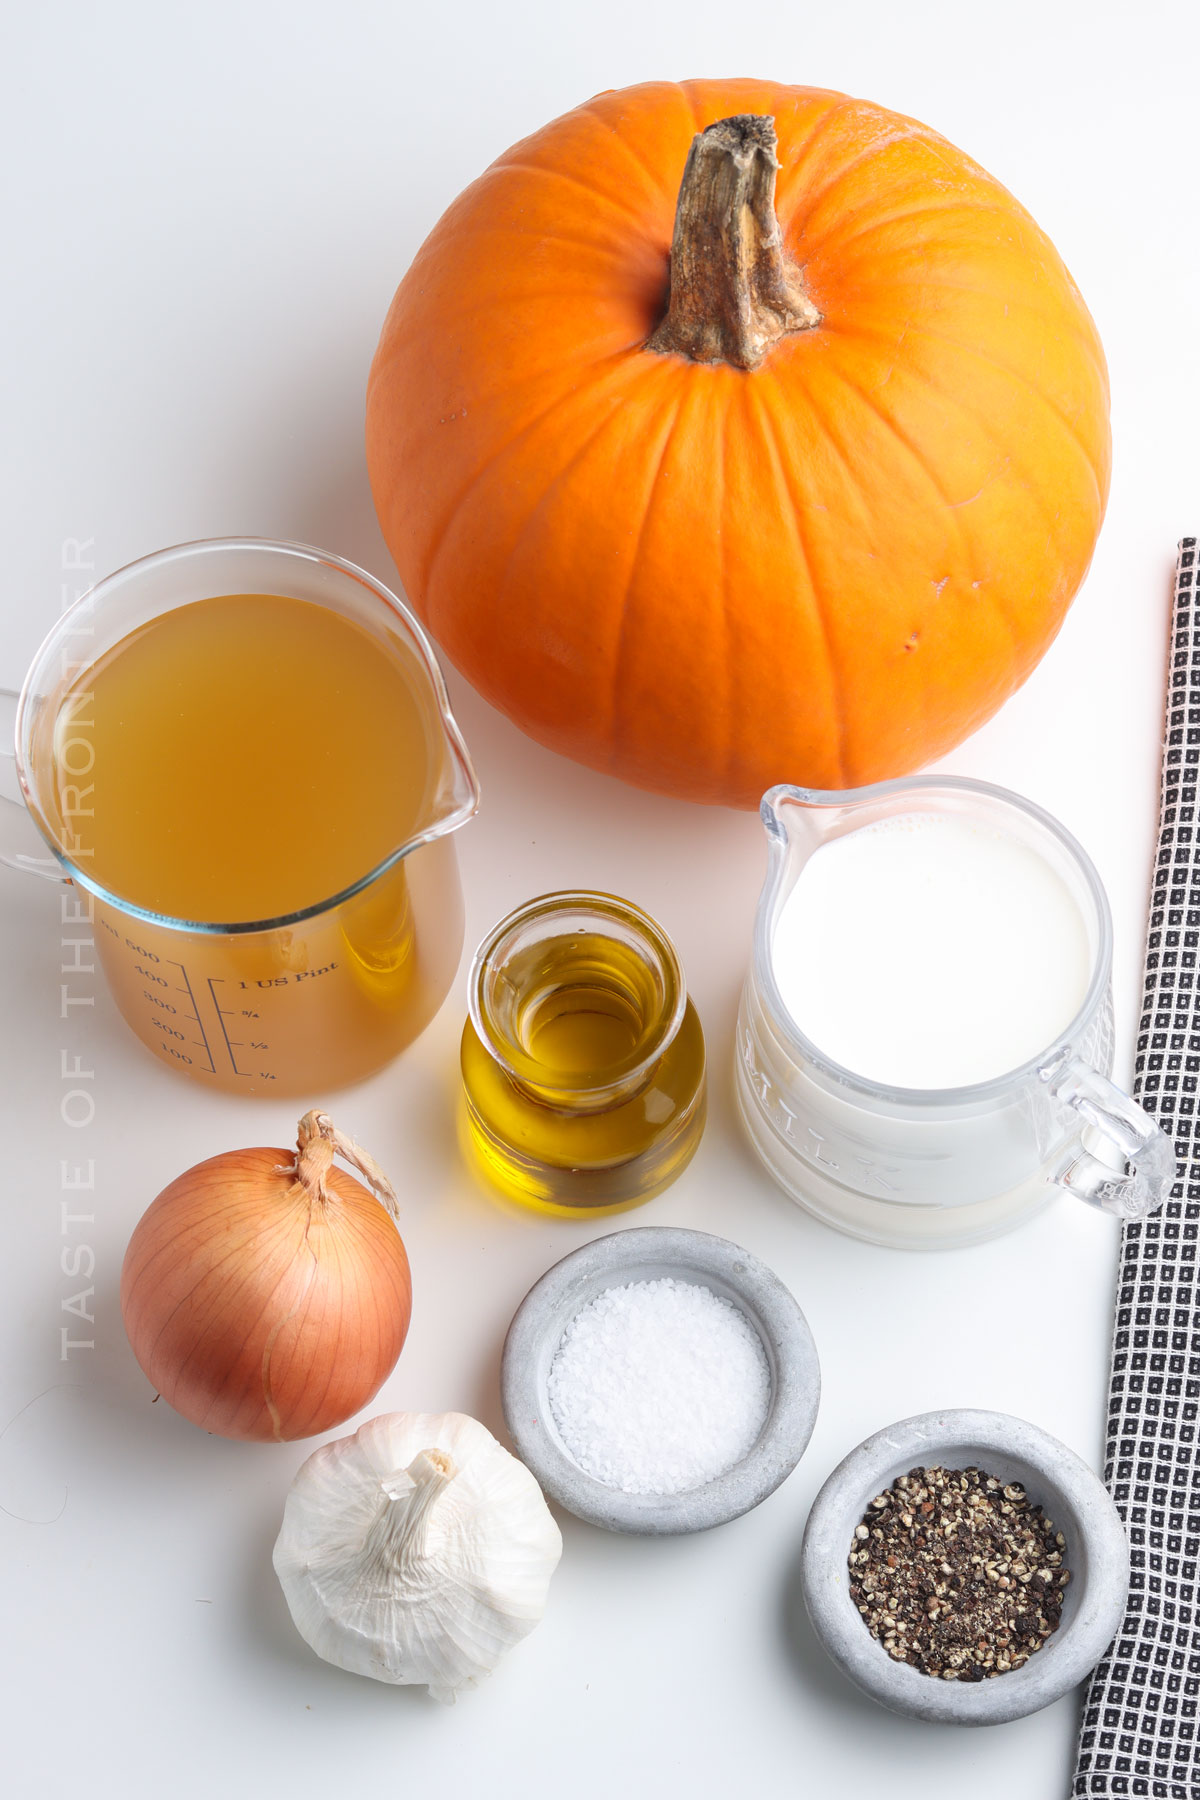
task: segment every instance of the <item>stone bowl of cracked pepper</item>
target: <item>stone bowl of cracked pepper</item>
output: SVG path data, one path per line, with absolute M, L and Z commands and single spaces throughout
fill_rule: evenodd
M 915 1467 L 874 1498 L 855 1530 L 849 1553 L 850 1595 L 869 1630 L 893 1659 L 945 1680 L 977 1681 L 1009 1673 L 1039 1651 L 1059 1625 L 1070 1571 L 1065 1564 L 1065 1537 L 1017 1481 L 1008 1484 L 978 1468 L 949 1469 Z
M 877 1432 L 844 1459 L 817 1495 L 805 1535 L 801 1572 L 805 1600 L 817 1637 L 856 1685 L 893 1710 L 939 1722 L 994 1724 L 1040 1709 L 1081 1681 L 1101 1656 L 1122 1617 L 1128 1582 L 1128 1551 L 1119 1515 L 1097 1476 L 1064 1445 L 1025 1421 L 994 1413 L 961 1410 L 921 1415 Z

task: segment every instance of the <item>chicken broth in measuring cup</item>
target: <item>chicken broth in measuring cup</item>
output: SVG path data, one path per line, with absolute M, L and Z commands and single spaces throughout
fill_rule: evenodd
M 34 772 L 43 806 L 63 831 L 73 827 L 89 851 L 88 868 L 98 884 L 148 911 L 181 919 L 238 923 L 282 917 L 337 895 L 367 874 L 410 836 L 423 811 L 439 759 L 440 735 L 435 710 L 421 705 L 410 668 L 387 656 L 357 622 L 311 602 L 276 594 L 225 594 L 161 614 L 125 637 L 68 687 Z M 80 816 L 80 738 L 90 745 L 88 812 Z
M 233 1092 L 302 1091 L 357 1079 L 386 1061 L 421 1029 L 446 993 L 461 946 L 463 908 L 450 832 L 473 813 L 478 793 L 428 645 L 399 603 L 350 566 L 296 547 L 237 540 L 164 552 L 110 578 L 78 604 L 109 624 L 107 638 L 76 623 L 73 650 L 52 657 L 53 633 L 27 683 L 26 725 L 29 807 L 72 878 L 91 890 L 97 947 L 120 1009 L 144 1043 L 172 1067 Z M 262 587 L 189 596 L 209 568 L 262 578 Z M 283 585 L 292 574 L 301 593 L 270 592 L 266 577 Z

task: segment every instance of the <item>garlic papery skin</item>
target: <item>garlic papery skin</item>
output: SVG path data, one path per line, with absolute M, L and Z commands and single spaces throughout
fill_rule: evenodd
M 289 1493 L 272 1559 L 296 1627 L 317 1655 L 344 1669 L 392 1684 L 425 1684 L 434 1698 L 447 1702 L 493 1669 L 505 1651 L 529 1633 L 543 1614 L 549 1581 L 562 1553 L 561 1535 L 535 1479 L 479 1422 L 463 1414 L 392 1413 L 371 1420 L 354 1434 L 320 1448 L 299 1469 Z

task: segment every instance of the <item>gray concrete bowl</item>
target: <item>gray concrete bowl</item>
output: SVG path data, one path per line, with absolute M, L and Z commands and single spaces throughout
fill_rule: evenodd
M 816 1497 L 805 1531 L 801 1557 L 801 1585 L 813 1628 L 831 1658 L 861 1690 L 892 1711 L 937 1723 L 980 1725 L 1007 1722 L 1044 1708 L 1080 1683 L 1097 1664 L 1122 1621 L 1129 1583 L 1129 1552 L 1124 1530 L 1112 1498 L 1093 1471 L 1061 1442 L 1024 1420 L 994 1412 L 952 1409 L 902 1420 L 865 1440 L 834 1470 Z M 848 1556 L 852 1537 L 872 1498 L 915 1466 L 975 1467 L 1008 1482 L 1019 1481 L 1065 1537 L 1070 1580 L 1058 1629 L 1022 1666 L 976 1683 L 940 1680 L 892 1659 L 867 1628 L 849 1594 Z
M 820 1369 L 813 1337 L 796 1301 L 778 1277 L 753 1255 L 723 1238 L 679 1228 L 637 1228 L 606 1235 L 557 1262 L 530 1290 L 514 1317 L 505 1341 L 501 1371 L 501 1394 L 506 1423 L 517 1452 L 552 1499 L 583 1520 L 612 1531 L 647 1535 L 690 1533 L 714 1527 L 747 1512 L 769 1495 L 795 1467 L 811 1436 L 820 1400 Z M 584 1471 L 566 1450 L 553 1421 L 546 1391 L 550 1368 L 566 1327 L 585 1305 L 608 1288 L 661 1277 L 694 1282 L 736 1304 L 760 1336 L 771 1376 L 771 1399 L 762 1433 L 745 1457 L 723 1475 L 695 1489 L 666 1496 L 627 1493 L 605 1485 Z

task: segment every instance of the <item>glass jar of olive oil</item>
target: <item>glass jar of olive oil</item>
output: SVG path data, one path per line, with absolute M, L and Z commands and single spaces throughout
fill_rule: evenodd
M 601 1215 L 641 1204 L 670 1184 L 690 1160 L 702 1133 L 705 1115 L 705 1052 L 702 1030 L 672 944 L 655 920 L 627 901 L 601 893 L 563 892 L 535 898 L 500 922 L 482 944 L 473 961 L 461 1055 L 468 1146 L 487 1177 L 510 1197 L 554 1216 Z

